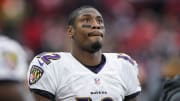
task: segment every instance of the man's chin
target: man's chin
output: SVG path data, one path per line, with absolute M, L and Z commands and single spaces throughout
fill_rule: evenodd
M 94 53 L 99 51 L 102 47 L 102 43 L 97 42 L 91 45 L 91 53 Z

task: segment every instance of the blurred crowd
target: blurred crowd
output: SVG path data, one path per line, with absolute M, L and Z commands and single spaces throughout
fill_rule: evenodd
M 29 60 L 31 60 L 33 56 L 45 51 L 69 51 L 69 40 L 66 34 L 66 29 L 68 16 L 71 11 L 78 7 L 82 5 L 90 5 L 95 7 L 100 10 L 103 15 L 106 29 L 106 39 L 103 48 L 104 52 L 114 52 L 127 53 L 134 59 L 138 62 L 140 70 L 140 77 L 141 83 L 143 90 L 138 99 L 138 101 L 156 101 L 158 97 L 156 93 L 159 88 L 161 84 L 161 79 L 165 77 L 171 77 L 177 74 L 180 74 L 180 6 L 180 0 L 0 0 L 0 32 L 20 42 L 24 47 L 27 51 L 29 55 Z

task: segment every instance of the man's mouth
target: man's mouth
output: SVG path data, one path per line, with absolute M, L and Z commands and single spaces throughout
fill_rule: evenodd
M 94 32 L 90 32 L 89 31 L 88 36 L 99 36 L 103 37 L 103 33 L 102 33 L 98 31 L 92 31 Z

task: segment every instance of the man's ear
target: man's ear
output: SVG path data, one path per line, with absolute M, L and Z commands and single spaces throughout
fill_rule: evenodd
M 67 29 L 67 34 L 71 39 L 73 37 L 74 33 L 74 28 L 72 26 L 68 26 Z

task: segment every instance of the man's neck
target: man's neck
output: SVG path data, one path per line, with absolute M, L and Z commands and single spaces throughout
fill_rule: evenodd
M 101 50 L 97 52 L 93 53 L 85 52 L 87 51 L 82 51 L 78 50 L 77 52 L 77 50 L 73 50 L 71 53 L 79 62 L 85 65 L 92 66 L 94 66 L 100 64 L 102 55 L 101 52 Z

